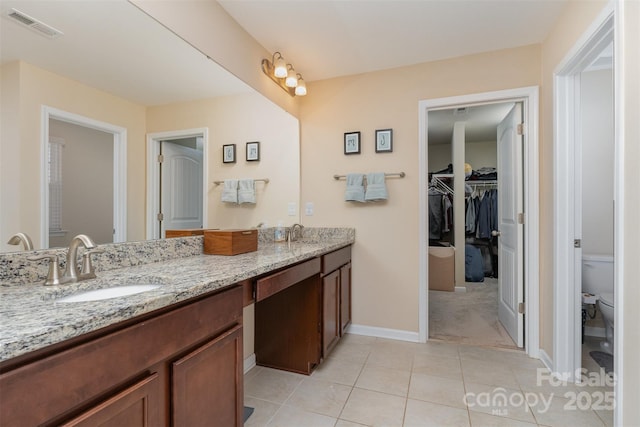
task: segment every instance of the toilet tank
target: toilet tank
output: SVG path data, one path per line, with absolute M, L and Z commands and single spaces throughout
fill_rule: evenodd
M 582 292 L 587 292 L 596 295 L 604 293 L 613 293 L 614 285 L 614 260 L 613 256 L 603 255 L 597 255 L 583 254 L 582 259 Z

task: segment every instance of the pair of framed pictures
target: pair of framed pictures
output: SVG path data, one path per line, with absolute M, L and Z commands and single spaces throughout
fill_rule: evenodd
M 246 142 L 246 161 L 259 161 L 260 158 L 259 153 L 259 142 Z M 227 144 L 223 146 L 223 163 L 236 163 L 236 144 Z
M 392 129 L 375 130 L 375 149 L 376 153 L 392 152 Z M 361 145 L 360 141 L 361 133 L 359 132 L 349 132 L 344 134 L 344 155 L 353 154 L 360 154 L 361 150 Z

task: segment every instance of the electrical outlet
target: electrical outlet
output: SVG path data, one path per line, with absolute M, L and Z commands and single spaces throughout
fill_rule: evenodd
M 289 202 L 288 205 L 288 215 L 291 216 L 296 216 L 297 210 L 296 202 Z
M 314 212 L 314 206 L 313 202 L 306 202 L 305 209 L 305 215 L 310 216 L 312 216 Z

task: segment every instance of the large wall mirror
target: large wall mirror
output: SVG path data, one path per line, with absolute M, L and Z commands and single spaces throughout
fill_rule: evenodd
M 30 235 L 36 248 L 66 246 L 74 234 L 85 233 L 101 243 L 164 237 L 163 219 L 171 219 L 171 228 L 247 228 L 260 224 L 299 222 L 299 121 L 261 95 L 127 1 L 26 1 L 2 0 L 0 22 L 0 67 L 2 114 L 0 132 L 0 251 L 15 251 L 21 248 L 5 244 L 11 235 L 20 231 Z M 222 201 L 223 180 L 255 180 L 256 204 L 237 204 Z M 260 142 L 260 161 L 247 161 L 246 142 Z M 223 162 L 223 146 L 235 146 L 234 162 Z

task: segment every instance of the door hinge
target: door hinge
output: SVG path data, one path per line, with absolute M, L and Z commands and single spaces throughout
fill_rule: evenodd
M 524 123 L 521 123 L 517 125 L 517 135 L 521 135 L 520 136 L 524 135 Z
M 518 215 L 517 220 L 518 224 L 524 224 L 525 222 L 525 214 L 523 213 L 518 213 Z
M 157 159 L 158 163 L 163 163 L 164 159 L 164 156 L 161 154 L 159 154 Z
M 163 219 L 163 213 L 158 213 L 157 216 L 157 220 L 159 221 L 163 221 L 164 217 Z
M 581 239 L 574 239 L 574 248 L 581 248 Z
M 520 302 L 518 305 L 518 313 L 520 314 L 524 314 L 525 312 L 525 306 L 524 302 Z

